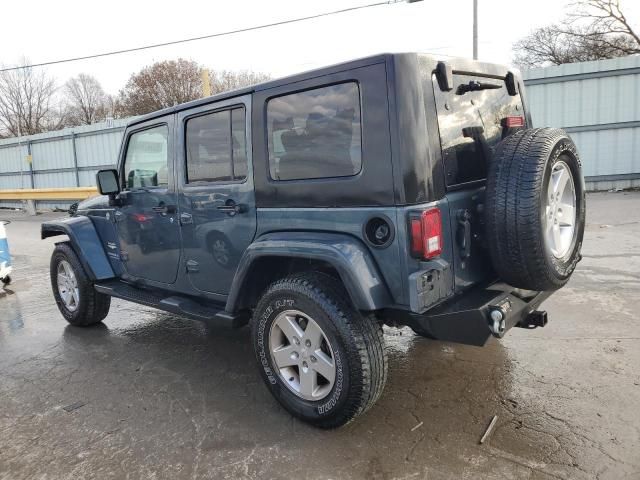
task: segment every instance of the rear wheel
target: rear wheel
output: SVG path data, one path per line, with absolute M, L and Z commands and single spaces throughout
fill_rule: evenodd
M 386 382 L 387 366 L 381 325 L 375 318 L 363 315 L 353 308 L 335 279 L 327 275 L 313 272 L 293 275 L 276 282 L 269 287 L 255 309 L 251 322 L 251 329 L 254 347 L 263 379 L 273 395 L 290 413 L 313 425 L 325 428 L 334 428 L 345 424 L 372 406 L 380 396 Z
M 95 291 L 93 282 L 89 278 L 72 247 L 65 242 L 57 244 L 52 255 L 50 266 L 50 274 L 53 293 L 60 312 L 69 323 L 76 326 L 89 326 L 100 322 L 108 315 L 111 297 Z

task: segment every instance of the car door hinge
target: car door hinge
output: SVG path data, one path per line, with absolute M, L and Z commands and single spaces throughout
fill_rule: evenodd
M 457 242 L 460 249 L 460 256 L 463 261 L 471 256 L 471 222 L 472 216 L 468 210 L 460 210 L 457 215 L 458 219 Z
M 192 273 L 199 272 L 199 263 L 194 260 L 187 260 L 186 265 L 186 269 L 188 273 Z

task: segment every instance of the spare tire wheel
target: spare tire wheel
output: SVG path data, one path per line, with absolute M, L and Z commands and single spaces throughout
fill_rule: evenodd
M 496 149 L 487 178 L 485 210 L 485 224 L 487 241 L 493 266 L 501 279 L 515 287 L 532 290 L 555 290 L 566 284 L 580 259 L 585 223 L 585 190 L 580 161 L 575 144 L 564 130 L 549 128 L 520 130 L 503 140 Z

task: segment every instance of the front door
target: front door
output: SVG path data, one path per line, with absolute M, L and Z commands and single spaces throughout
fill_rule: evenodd
M 253 239 L 256 231 L 256 220 L 250 142 L 250 96 L 244 96 L 183 112 L 178 115 L 179 132 L 176 140 L 181 143 L 182 161 L 177 161 L 180 184 L 180 196 L 179 209 L 183 243 L 185 268 L 192 286 L 200 291 L 227 295 L 241 256 Z
M 122 190 L 118 197 L 119 205 L 114 212 L 119 239 L 120 255 L 127 274 L 135 279 L 141 279 L 166 284 L 175 283 L 180 254 L 180 234 L 177 216 L 177 196 L 172 174 L 173 166 L 173 115 L 146 123 L 127 132 L 120 170 Z

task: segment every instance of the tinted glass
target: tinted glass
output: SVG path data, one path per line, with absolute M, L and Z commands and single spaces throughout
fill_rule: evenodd
M 167 186 L 168 182 L 168 128 L 166 124 L 132 134 L 129 138 L 125 161 L 124 176 L 125 185 L 127 189 L 160 186 Z
M 97 181 L 100 193 L 103 194 L 110 194 L 118 192 L 118 184 L 116 171 L 112 170 L 105 170 L 97 172 Z
M 509 115 L 523 115 L 521 100 L 519 95 L 509 96 L 503 79 L 484 78 L 465 75 L 454 75 L 454 88 L 449 92 L 441 91 L 434 76 L 433 81 L 447 185 L 454 185 L 486 178 L 489 162 L 495 147 L 503 136 L 502 120 Z M 470 81 L 477 81 L 498 86 L 496 88 L 465 92 L 464 87 L 468 86 Z
M 238 108 L 231 111 L 232 123 L 232 134 L 233 148 L 232 153 L 233 157 L 234 177 L 238 180 L 246 178 L 247 174 L 247 162 L 246 139 L 246 131 L 245 108 Z
M 246 179 L 247 169 L 245 128 L 245 108 L 236 108 L 238 109 L 219 111 L 187 120 L 186 134 L 187 183 L 202 182 L 236 181 Z
M 351 176 L 361 172 L 361 125 L 359 91 L 356 83 L 352 82 L 319 88 L 272 99 L 267 104 L 269 162 L 271 178 L 278 180 L 306 179 Z

